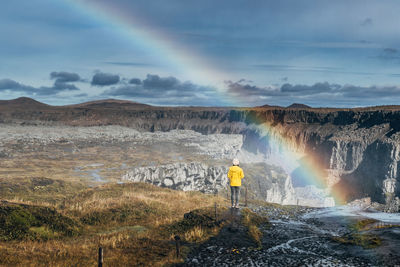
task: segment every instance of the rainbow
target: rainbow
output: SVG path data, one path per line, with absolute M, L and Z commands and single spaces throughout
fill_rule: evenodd
M 163 60 L 175 72 L 183 74 L 185 79 L 200 82 L 214 88 L 228 99 L 227 103 L 238 105 L 237 100 L 230 96 L 227 96 L 225 87 L 223 86 L 223 82 L 232 78 L 229 74 L 223 72 L 214 67 L 214 64 L 206 59 L 174 41 L 169 35 L 156 29 L 149 24 L 149 22 L 142 18 L 140 14 L 136 13 L 130 9 L 129 13 L 125 10 L 115 4 L 114 1 L 84 0 L 63 0 L 80 12 L 98 22 L 113 26 L 120 34 L 129 39 L 134 43 L 147 51 L 151 51 L 152 55 Z
M 213 63 L 209 61 L 185 47 L 180 45 L 165 33 L 157 30 L 144 20 L 140 15 L 129 10 L 129 13 L 120 7 L 116 6 L 113 1 L 85 0 L 63 0 L 68 4 L 77 9 L 85 15 L 90 17 L 94 20 L 114 27 L 122 35 L 130 40 L 158 57 L 163 59 L 173 70 L 184 75 L 186 79 L 200 81 L 216 89 L 221 95 L 223 99 L 227 99 L 227 104 L 238 107 L 241 101 L 228 93 L 223 84 L 224 81 L 233 79 L 229 74 L 222 72 L 214 67 Z M 252 121 L 260 127 L 265 135 L 273 138 L 268 138 L 269 146 L 274 148 L 275 151 L 279 151 L 282 160 L 288 169 L 296 168 L 301 176 L 306 179 L 309 183 L 324 188 L 328 186 L 326 172 L 318 166 L 317 161 L 311 156 L 305 157 L 297 152 L 291 147 L 290 142 L 263 118 L 253 116 Z M 332 188 L 330 194 L 335 200 L 336 204 L 344 203 L 345 188 Z
M 251 119 L 250 120 L 259 126 L 261 135 L 269 137 L 267 140 L 269 148 L 279 156 L 273 163 L 283 167 L 289 173 L 296 169 L 296 176 L 301 177 L 302 180 L 319 188 L 328 188 L 330 196 L 334 198 L 336 205 L 342 204 L 346 203 L 346 199 L 349 193 L 349 189 L 339 185 L 332 186 L 329 182 L 327 170 L 318 166 L 321 166 L 316 156 L 302 152 L 298 152 L 296 146 L 293 141 L 286 137 L 284 135 L 276 126 L 271 125 L 271 122 L 266 118 L 264 118 L 259 115 L 250 115 Z

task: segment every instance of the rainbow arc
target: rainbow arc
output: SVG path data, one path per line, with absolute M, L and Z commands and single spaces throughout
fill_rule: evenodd
M 201 80 L 209 86 L 212 86 L 224 99 L 228 99 L 230 105 L 239 107 L 243 100 L 228 94 L 222 82 L 230 80 L 230 75 L 219 70 L 203 57 L 174 41 L 168 34 L 152 28 L 146 21 L 141 18 L 140 14 L 135 14 L 116 6 L 113 1 L 86 0 L 63 0 L 84 12 L 95 20 L 112 26 L 120 32 L 120 34 L 131 40 L 136 44 L 165 60 L 172 67 L 180 73 L 184 73 L 187 79 Z M 251 120 L 260 127 L 265 135 L 270 137 L 268 140 L 268 146 L 278 152 L 282 165 L 288 170 L 297 169 L 299 175 L 305 178 L 309 183 L 323 188 L 328 186 L 326 171 L 320 168 L 316 160 L 311 155 L 305 156 L 300 153 L 296 152 L 292 142 L 267 122 L 259 117 L 255 117 Z M 336 203 L 343 203 L 346 189 L 335 187 L 329 192 L 334 198 Z

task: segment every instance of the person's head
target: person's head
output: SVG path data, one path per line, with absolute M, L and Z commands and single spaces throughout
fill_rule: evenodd
M 239 161 L 236 157 L 235 160 L 234 158 L 232 162 L 234 166 L 239 166 Z

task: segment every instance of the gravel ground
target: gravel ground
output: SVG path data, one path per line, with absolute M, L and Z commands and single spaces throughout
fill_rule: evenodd
M 333 237 L 342 236 L 349 233 L 349 218 L 343 216 L 318 218 L 302 216 L 315 210 L 310 208 L 300 208 L 289 211 L 275 207 L 259 207 L 253 206 L 253 210 L 260 214 L 269 216 L 271 224 L 260 227 L 263 233 L 262 245 L 260 249 L 249 240 L 245 227 L 236 226 L 237 231 L 230 231 L 229 227 L 224 228 L 219 235 L 211 239 L 207 242 L 194 249 L 184 263 L 177 266 L 396 266 L 400 265 L 400 260 L 395 254 L 400 242 L 400 231 L 395 229 L 389 234 L 390 229 L 384 229 L 377 233 L 384 238 L 383 246 L 373 249 L 366 249 L 360 246 L 349 244 L 344 244 L 334 241 Z M 393 234 L 393 231 L 398 231 L 398 234 Z M 391 245 L 391 250 L 386 249 Z

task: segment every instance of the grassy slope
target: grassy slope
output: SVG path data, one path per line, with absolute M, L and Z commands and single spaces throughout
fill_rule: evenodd
M 188 246 L 197 242 L 201 242 L 218 233 L 222 224 L 214 222 L 214 202 L 222 206 L 227 204 L 221 197 L 207 195 L 196 192 L 184 192 L 165 189 L 142 183 L 131 184 L 109 184 L 85 190 L 68 197 L 57 205 L 51 206 L 46 202 L 46 206 L 2 201 L 0 205 L 0 265 L 7 266 L 13 265 L 26 266 L 75 266 L 92 266 L 96 264 L 97 250 L 100 245 L 104 248 L 104 261 L 106 266 L 123 266 L 134 265 L 159 266 L 178 262 L 182 260 L 175 257 L 175 245 L 172 241 L 176 234 L 180 235 L 184 243 L 183 254 L 188 251 Z M 183 214 L 193 211 L 191 218 L 184 219 Z

